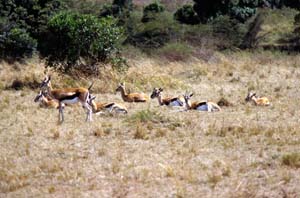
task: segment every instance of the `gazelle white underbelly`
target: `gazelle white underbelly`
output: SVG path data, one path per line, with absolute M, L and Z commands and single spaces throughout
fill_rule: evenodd
M 197 107 L 197 110 L 202 111 L 208 111 L 209 109 L 208 104 L 204 104 L 202 105 Z
M 172 102 L 168 105 L 173 106 L 183 106 L 183 103 L 179 101 L 178 102 L 177 100 Z
M 65 104 L 74 104 L 79 102 L 79 98 L 75 97 L 77 98 L 63 100 L 61 102 Z

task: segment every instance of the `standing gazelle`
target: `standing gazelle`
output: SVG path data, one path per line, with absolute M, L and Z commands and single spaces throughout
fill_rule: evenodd
M 50 76 L 46 76 L 46 77 L 42 82 L 40 86 L 41 89 L 46 89 L 50 97 L 58 101 L 59 105 L 59 121 L 63 123 L 64 119 L 63 108 L 64 104 L 72 104 L 80 102 L 85 109 L 87 110 L 87 114 L 86 121 L 92 121 L 92 109 L 90 105 L 88 103 L 90 98 L 89 97 L 90 94 L 89 91 L 93 84 L 87 89 L 82 87 L 76 88 L 53 89 L 52 90 L 51 81 L 50 83 L 51 78 Z
M 127 108 L 124 106 L 120 104 L 112 102 L 110 103 L 101 103 L 97 102 L 97 103 L 93 100 L 97 97 L 92 95 L 89 101 L 89 105 L 90 104 L 93 110 L 93 113 L 98 114 L 102 113 L 104 111 L 108 111 L 110 113 L 114 112 L 118 113 L 122 113 L 127 114 L 128 112 Z
M 190 99 L 193 95 L 193 93 L 189 94 L 186 93 L 184 96 L 185 101 L 187 109 L 188 110 L 192 110 L 205 111 L 212 112 L 221 111 L 221 108 L 216 103 L 205 101 L 199 102 L 195 102 L 191 103 Z
M 162 94 L 163 90 L 162 88 L 154 88 L 152 93 L 151 95 L 151 99 L 153 99 L 157 97 L 158 99 L 159 104 L 162 106 L 164 105 L 169 106 L 184 106 L 185 104 L 184 98 L 182 97 L 170 97 L 162 98 Z
M 126 83 L 120 83 L 117 88 L 116 91 L 117 92 L 121 92 L 122 99 L 126 102 L 146 102 L 150 99 L 149 98 L 146 94 L 142 93 L 126 93 L 125 84 Z
M 255 92 L 249 92 L 246 98 L 245 99 L 246 102 L 253 101 L 255 105 L 262 106 L 269 106 L 270 104 L 269 99 L 266 97 L 258 97 Z

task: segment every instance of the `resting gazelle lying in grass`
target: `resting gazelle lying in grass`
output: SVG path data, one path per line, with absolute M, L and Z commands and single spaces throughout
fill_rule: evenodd
M 195 102 L 191 103 L 190 99 L 193 95 L 193 93 L 189 94 L 186 93 L 184 96 L 185 101 L 187 110 L 192 110 L 205 111 L 212 112 L 221 111 L 221 108 L 216 103 L 205 101 L 199 102 Z
M 90 106 L 91 105 L 93 112 L 93 113 L 98 114 L 103 113 L 105 111 L 112 113 L 113 112 L 119 113 L 123 113 L 127 114 L 128 112 L 127 108 L 124 106 L 120 104 L 112 102 L 113 103 L 97 103 L 93 100 L 97 97 L 92 95 L 89 101 Z
M 122 99 L 126 102 L 146 102 L 150 99 L 149 98 L 146 94 L 142 93 L 126 93 L 125 84 L 126 83 L 120 83 L 117 88 L 116 91 L 117 92 L 121 92 Z
M 86 121 L 92 121 L 92 108 L 88 103 L 90 98 L 89 95 L 90 95 L 89 91 L 93 84 L 87 89 L 85 88 L 80 87 L 76 88 L 53 89 L 52 90 L 51 81 L 50 83 L 51 78 L 50 76 L 46 76 L 46 77 L 42 82 L 40 86 L 41 90 L 47 90 L 48 95 L 52 98 L 58 101 L 59 105 L 59 121 L 63 123 L 64 119 L 63 108 L 64 104 L 74 104 L 80 102 L 85 109 L 87 110 L 87 114 Z
M 260 106 L 269 106 L 270 104 L 269 99 L 266 97 L 258 97 L 255 92 L 249 92 L 246 98 L 245 99 L 246 103 L 247 102 L 253 101 L 254 104 Z
M 34 102 L 39 102 L 39 106 L 45 108 L 59 108 L 59 102 L 57 100 L 53 99 L 47 95 L 48 94 L 41 90 L 40 90 L 39 94 L 35 97 Z
M 163 90 L 162 88 L 154 88 L 152 93 L 151 95 L 151 99 L 153 99 L 157 97 L 158 99 L 158 101 L 160 105 L 173 106 L 184 106 L 185 104 L 184 98 L 182 97 L 172 97 L 162 98 L 162 94 Z

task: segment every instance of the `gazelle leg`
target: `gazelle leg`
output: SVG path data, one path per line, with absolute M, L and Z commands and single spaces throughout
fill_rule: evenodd
M 92 121 L 92 110 L 91 106 L 87 103 L 83 104 L 83 107 L 87 110 L 87 114 L 86 121 Z
M 212 105 L 208 104 L 208 112 L 212 112 L 213 110 L 213 109 Z
M 59 103 L 59 120 L 61 123 L 64 122 L 64 116 L 63 111 L 63 107 L 62 103 Z
M 114 105 L 110 107 L 109 113 L 112 113 L 113 109 L 114 111 L 115 106 Z

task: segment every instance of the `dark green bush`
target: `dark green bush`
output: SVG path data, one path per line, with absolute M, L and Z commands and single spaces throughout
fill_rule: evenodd
M 235 6 L 230 9 L 230 14 L 232 18 L 236 19 L 241 22 L 245 22 L 245 21 L 256 13 L 256 8 L 247 7 L 243 7 Z
M 1 49 L 5 49 L 5 51 L 1 51 L 1 57 L 9 56 L 12 58 L 13 56 L 20 57 L 30 55 L 36 47 L 40 49 L 39 42 L 44 39 L 45 33 L 46 35 L 47 24 L 50 17 L 59 10 L 61 9 L 62 5 L 60 0 L 4 0 L 0 0 L 0 35 Z
M 157 19 L 158 13 L 160 13 L 164 12 L 165 9 L 164 6 L 157 2 L 153 2 L 155 3 L 152 3 L 146 6 L 143 11 L 143 16 L 141 21 L 144 23 L 146 23 L 150 21 L 152 21 L 156 19 Z
M 100 12 L 99 16 L 102 17 L 112 16 L 118 19 L 119 20 L 119 24 L 124 25 L 129 17 L 132 9 L 133 3 L 132 5 L 132 0 L 114 0 L 112 4 L 104 4 L 104 5 L 100 11 Z
M 181 23 L 186 24 L 195 25 L 193 24 L 198 24 L 200 22 L 199 18 L 197 14 L 194 10 L 192 5 L 188 4 L 187 4 L 177 10 L 174 15 L 174 18 Z
M 297 9 L 300 9 L 300 0 L 281 0 L 285 3 L 283 3 L 285 6 Z
M 199 0 L 194 0 L 195 4 L 194 5 L 194 10 L 196 11 L 201 22 L 206 23 L 221 15 L 228 15 L 232 18 L 244 23 L 245 21 L 256 13 L 256 9 L 259 7 L 279 7 L 282 5 L 281 0 L 228 0 L 224 1 L 216 0 L 205 1 Z
M 145 49 L 149 49 L 153 48 L 155 49 L 162 46 L 166 43 L 170 41 L 172 37 L 176 37 L 176 34 L 180 31 L 178 27 L 178 23 L 177 23 L 173 20 L 173 16 L 172 14 L 167 12 L 162 12 L 164 13 L 158 13 L 157 18 L 156 20 L 141 24 L 138 29 L 134 30 L 134 32 L 131 36 L 127 38 L 126 43 L 128 43 L 140 48 Z
M 216 17 L 216 16 L 228 13 L 228 9 L 229 1 L 212 0 L 208 1 L 198 0 L 194 0 L 195 4 L 194 5 L 194 9 L 197 13 L 201 22 L 206 23 Z
M 59 64 L 62 68 L 59 69 L 67 70 L 79 64 L 82 64 L 82 59 L 84 60 L 86 68 L 89 65 L 93 65 L 98 61 L 107 61 L 118 49 L 118 45 L 121 37 L 122 31 L 116 24 L 116 20 L 112 18 L 103 18 L 99 19 L 94 16 L 75 13 L 70 13 L 64 12 L 55 16 L 49 21 L 48 28 L 51 34 L 45 44 L 44 50 L 41 51 L 43 56 L 47 57 L 48 62 L 50 66 L 55 66 L 57 69 Z
M 221 49 L 226 49 L 230 48 L 239 47 L 240 46 L 247 31 L 246 25 L 240 23 L 236 20 L 231 18 L 230 17 L 225 15 L 226 16 L 220 16 L 216 18 L 212 21 L 213 33 L 215 37 L 220 39 L 223 41 L 217 46 Z
M 9 58 L 11 57 L 22 58 L 25 56 L 31 56 L 32 54 L 35 50 L 37 45 L 37 41 L 31 37 L 30 36 L 26 31 L 26 30 L 18 28 L 11 28 L 11 29 L 4 31 L 1 32 L 0 37 L 0 57 L 3 58 Z
M 117 5 L 123 9 L 127 9 L 131 10 L 133 5 L 132 2 L 132 0 L 113 0 L 113 5 Z

